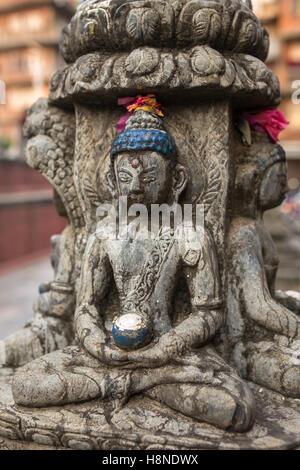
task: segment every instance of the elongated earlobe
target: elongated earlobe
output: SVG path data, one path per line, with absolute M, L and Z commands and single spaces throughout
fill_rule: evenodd
M 114 199 L 117 195 L 117 187 L 114 172 L 111 167 L 105 173 L 105 181 L 112 196 Z
M 174 201 L 177 203 L 179 199 L 180 196 L 184 190 L 187 184 L 188 180 L 188 176 L 187 171 L 185 167 L 177 163 L 173 171 L 173 189 L 172 187 Z

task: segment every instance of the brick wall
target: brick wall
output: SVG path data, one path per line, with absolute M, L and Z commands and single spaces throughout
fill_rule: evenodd
M 51 189 L 50 183 L 40 174 L 36 171 L 29 167 L 26 163 L 22 161 L 18 161 L 0 160 L 0 194 L 5 193 L 10 193 L 18 191 L 28 191 L 44 189 Z
M 66 224 L 66 220 L 58 215 L 51 199 L 52 187 L 45 178 L 22 161 L 12 161 L 0 160 L 0 268 L 2 263 L 15 260 L 22 257 L 35 254 L 43 250 L 50 249 L 50 237 L 54 234 L 61 233 Z
M 19 206 L 0 207 L 0 264 L 5 262 L 36 253 L 43 250 L 50 249 L 50 237 L 54 234 L 61 233 L 66 224 L 66 220 L 58 216 L 52 203 L 37 203 L 35 204 L 26 204 Z

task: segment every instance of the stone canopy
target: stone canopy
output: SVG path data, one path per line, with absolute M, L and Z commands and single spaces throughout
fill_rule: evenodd
M 239 106 L 277 106 L 280 99 L 279 83 L 276 76 L 263 63 L 267 56 L 269 45 L 268 33 L 260 24 L 250 7 L 250 2 L 235 0 L 212 1 L 208 0 L 181 1 L 133 1 L 129 2 L 111 0 L 102 2 L 86 1 L 80 6 L 68 26 L 64 28 L 61 43 L 61 52 L 69 65 L 55 73 L 51 81 L 50 99 L 54 104 L 71 105 L 72 100 L 90 102 L 112 102 L 117 92 L 119 96 L 131 95 L 137 92 L 149 93 L 154 92 L 159 96 L 163 96 L 165 102 L 179 100 L 184 93 L 184 99 L 230 98 Z

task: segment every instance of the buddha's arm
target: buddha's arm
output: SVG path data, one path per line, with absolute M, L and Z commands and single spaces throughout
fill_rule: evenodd
M 111 278 L 111 267 L 107 255 L 104 251 L 100 240 L 95 237 L 91 237 L 88 243 L 84 256 L 81 274 L 80 287 L 75 315 L 75 331 L 81 345 L 93 356 L 103 362 L 114 364 L 115 361 L 126 360 L 123 353 L 108 347 L 106 335 L 103 325 L 103 319 L 101 315 L 101 304 L 107 292 Z
M 197 348 L 214 337 L 221 327 L 224 319 L 222 310 L 207 310 L 204 308 L 199 308 L 192 313 L 188 318 L 175 328 L 161 337 L 160 341 L 160 345 L 168 354 L 168 356 L 181 355 L 188 351 Z
M 184 271 L 190 294 L 192 311 L 188 318 L 181 323 L 169 333 L 161 338 L 161 342 L 165 349 L 170 348 L 169 344 L 173 341 L 178 344 L 178 353 L 183 353 L 187 351 L 200 346 L 214 337 L 221 327 L 224 319 L 222 307 L 222 303 L 217 257 L 212 240 L 209 236 L 205 236 L 202 248 L 197 255 L 196 251 L 194 264 L 185 266 Z M 177 342 L 175 338 L 178 338 Z
M 261 249 L 260 239 L 256 231 L 252 227 L 248 228 L 245 226 L 235 233 L 231 240 L 231 248 L 232 263 L 229 278 L 230 286 L 233 291 L 239 293 L 239 302 L 244 311 L 244 315 L 248 316 L 252 320 L 266 329 L 274 333 L 285 336 L 291 339 L 300 339 L 300 322 L 296 315 L 272 298 L 268 288 Z

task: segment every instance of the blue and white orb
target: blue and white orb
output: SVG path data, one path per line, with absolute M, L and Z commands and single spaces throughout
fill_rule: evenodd
M 121 349 L 128 350 L 135 350 L 140 348 L 144 346 L 149 343 L 152 337 L 152 330 L 151 325 L 149 321 L 138 314 L 131 313 L 123 315 L 116 319 L 113 325 L 112 332 L 113 337 L 116 345 Z

